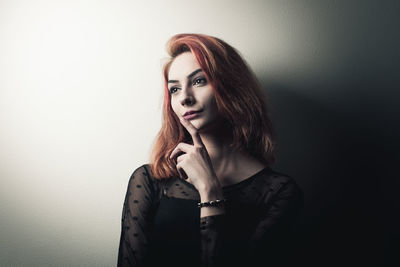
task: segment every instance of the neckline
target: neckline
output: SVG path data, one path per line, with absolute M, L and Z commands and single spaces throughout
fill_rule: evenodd
M 269 166 L 266 167 L 257 172 L 245 179 L 237 183 L 232 184 L 228 185 L 222 187 L 222 190 L 228 190 L 239 187 L 243 186 L 247 184 L 253 180 L 258 176 L 262 174 L 268 170 L 269 170 Z

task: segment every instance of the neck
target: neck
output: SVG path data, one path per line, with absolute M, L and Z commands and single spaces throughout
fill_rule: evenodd
M 267 166 L 247 153 L 234 149 L 229 146 L 233 141 L 232 130 L 223 123 L 216 123 L 212 130 L 210 127 L 201 129 L 199 133 L 210 157 L 213 168 L 218 179 L 222 186 L 240 182 L 244 177 L 248 177 Z
M 227 170 L 239 164 L 236 164 L 239 153 L 235 150 L 228 146 L 232 143 L 232 133 L 230 127 L 222 126 L 225 124 L 220 123 L 218 128 L 213 129 L 209 129 L 206 131 L 200 131 L 200 136 L 206 148 L 211 160 L 214 169 L 217 175 L 220 173 L 223 173 Z

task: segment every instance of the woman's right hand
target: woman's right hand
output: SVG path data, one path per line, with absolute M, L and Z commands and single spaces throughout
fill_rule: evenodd
M 177 163 L 176 168 L 183 178 L 188 178 L 185 180 L 194 185 L 197 190 L 206 197 L 206 195 L 217 193 L 222 190 L 218 179 L 213 168 L 210 157 L 204 144 L 202 141 L 197 129 L 193 125 L 190 121 L 181 118 L 181 123 L 191 135 L 193 141 L 193 145 L 185 143 L 179 143 L 172 152 L 170 156 L 171 160 L 176 156 Z M 184 153 L 178 156 L 179 152 L 183 152 Z

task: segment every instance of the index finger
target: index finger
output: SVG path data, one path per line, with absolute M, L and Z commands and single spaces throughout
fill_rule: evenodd
M 180 118 L 180 120 L 182 124 L 187 130 L 191 135 L 192 136 L 193 144 L 197 146 L 201 146 L 204 147 L 204 143 L 202 141 L 197 129 L 196 129 L 190 121 L 183 118 Z

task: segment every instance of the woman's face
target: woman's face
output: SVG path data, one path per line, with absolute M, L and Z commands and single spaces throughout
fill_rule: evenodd
M 189 111 L 200 111 L 196 116 L 188 119 L 200 132 L 208 127 L 210 127 L 217 122 L 219 115 L 215 99 L 213 90 L 205 75 L 194 56 L 191 52 L 184 52 L 176 57 L 170 66 L 168 74 L 168 88 L 171 98 L 171 106 L 175 114 L 180 118 L 184 117 L 184 114 Z

